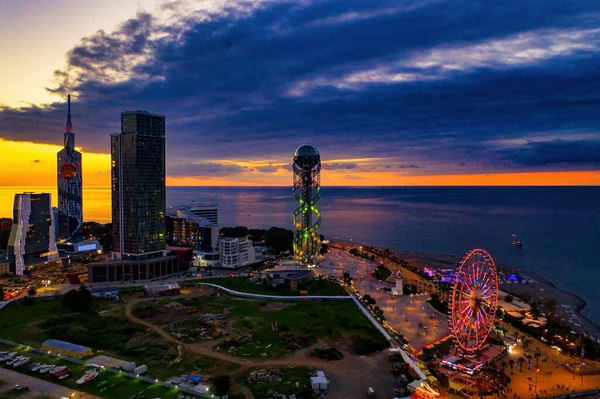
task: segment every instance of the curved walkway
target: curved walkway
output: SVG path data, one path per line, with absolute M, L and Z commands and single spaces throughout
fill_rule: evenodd
M 210 283 L 205 283 L 200 281 L 197 285 L 204 285 L 209 286 L 220 289 L 231 295 L 253 298 L 267 299 L 282 300 L 325 300 L 346 300 L 354 298 L 350 295 L 342 296 L 308 296 L 310 295 L 302 296 L 291 296 L 275 295 L 257 294 L 235 291 L 225 287 L 216 284 Z

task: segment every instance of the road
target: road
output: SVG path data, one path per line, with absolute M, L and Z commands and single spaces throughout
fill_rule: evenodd
M 62 386 L 49 382 L 26 375 L 10 370 L 0 368 L 0 380 L 7 382 L 8 386 L 4 386 L 0 387 L 0 397 L 3 397 L 1 389 L 12 389 L 16 385 L 20 385 L 28 387 L 30 392 L 36 394 L 43 394 L 52 398 L 58 399 L 64 397 L 87 399 L 100 399 L 102 398 L 82 392 L 72 390 Z

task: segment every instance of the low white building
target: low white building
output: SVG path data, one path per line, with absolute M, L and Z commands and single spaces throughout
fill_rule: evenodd
M 198 267 L 202 268 L 209 267 L 220 267 L 220 257 L 219 252 L 209 252 L 195 251 L 193 256 L 192 265 L 197 268 Z
M 254 249 L 251 240 L 244 238 L 221 238 L 219 241 L 219 254 L 221 267 L 228 268 L 239 268 L 255 262 L 256 258 Z

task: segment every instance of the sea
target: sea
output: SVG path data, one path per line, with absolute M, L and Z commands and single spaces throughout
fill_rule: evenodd
M 469 249 L 483 248 L 489 251 L 497 264 L 517 267 L 526 272 L 539 275 L 551 281 L 559 288 L 577 295 L 587 302 L 582 314 L 600 326 L 600 187 L 324 187 L 319 205 L 322 215 L 321 232 L 327 238 L 345 240 L 393 249 L 452 255 L 458 258 Z M 273 226 L 292 228 L 292 212 L 295 207 L 291 187 L 167 187 L 167 206 L 214 204 L 219 205 L 221 225 L 266 228 Z M 110 221 L 110 190 L 102 188 L 84 190 L 85 220 Z M 1 188 L 0 193 L 8 198 L 10 188 Z M 512 240 L 523 241 L 523 247 L 512 246 Z
M 517 267 L 527 272 L 545 277 L 558 287 L 583 298 L 587 304 L 582 313 L 596 324 L 600 324 L 600 187 L 368 187 L 323 187 L 320 203 L 322 217 L 321 232 L 326 238 L 346 240 L 394 249 L 453 255 L 459 259 L 462 254 L 471 248 L 483 248 L 489 251 L 497 264 Z M 294 204 L 291 187 L 169 187 L 167 191 L 168 206 L 210 203 L 219 205 L 221 226 L 241 225 L 258 228 L 277 226 L 291 228 Z M 523 241 L 523 247 L 512 246 L 513 240 Z

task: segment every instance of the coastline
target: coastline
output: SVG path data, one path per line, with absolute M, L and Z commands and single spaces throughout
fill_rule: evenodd
M 508 265 L 497 265 L 499 269 L 508 270 L 518 270 L 536 282 L 532 284 L 511 284 L 499 283 L 500 290 L 519 297 L 524 291 L 541 299 L 554 298 L 557 303 L 556 314 L 561 321 L 575 331 L 600 338 L 600 326 L 582 315 L 581 312 L 587 305 L 586 301 L 577 295 L 559 288 L 552 282 L 546 278 Z M 404 250 L 389 248 L 391 252 L 422 271 L 425 267 L 454 269 L 461 258 L 453 255 Z M 360 243 L 338 239 L 330 241 L 342 244 L 360 246 Z M 381 251 L 386 247 L 374 247 Z M 366 242 L 361 245 L 370 245 Z

